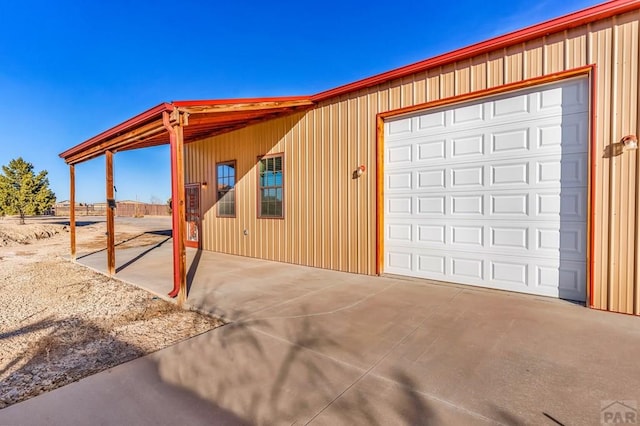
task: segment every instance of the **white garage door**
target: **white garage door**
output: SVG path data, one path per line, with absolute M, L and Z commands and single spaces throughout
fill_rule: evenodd
M 575 79 L 466 103 L 443 109 L 430 110 L 385 121 L 384 160 L 384 272 L 584 301 L 586 290 L 586 249 L 588 118 L 588 87 L 586 79 Z

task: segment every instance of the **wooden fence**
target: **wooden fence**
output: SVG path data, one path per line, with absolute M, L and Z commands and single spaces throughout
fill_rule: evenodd
M 171 212 L 166 204 L 152 204 L 117 202 L 116 216 L 127 217 L 158 216 L 170 216 Z M 76 207 L 76 216 L 101 216 L 106 215 L 106 205 L 102 204 L 97 205 L 89 204 L 84 204 Z M 70 216 L 70 206 L 55 206 L 54 211 L 56 216 Z

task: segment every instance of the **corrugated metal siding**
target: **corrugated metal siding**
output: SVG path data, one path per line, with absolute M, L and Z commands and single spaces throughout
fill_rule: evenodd
M 359 273 L 376 274 L 376 113 L 446 98 L 596 63 L 596 148 L 592 159 L 595 163 L 594 236 L 594 308 L 640 314 L 640 294 L 636 227 L 638 182 L 637 171 L 638 154 L 630 152 L 614 155 L 614 146 L 625 134 L 638 134 L 638 63 L 640 59 L 638 23 L 640 12 L 636 11 L 440 67 L 322 102 L 313 110 L 259 124 L 186 146 L 188 181 L 214 181 L 215 162 L 236 159 L 241 177 L 237 191 L 238 215 L 236 219 L 217 218 L 213 209 L 215 185 L 204 193 L 204 249 Z M 285 152 L 286 211 L 284 220 L 256 219 L 256 156 L 270 152 Z M 367 172 L 359 179 L 351 179 L 351 173 L 361 164 L 367 165 Z M 241 234 L 246 227 L 250 236 Z

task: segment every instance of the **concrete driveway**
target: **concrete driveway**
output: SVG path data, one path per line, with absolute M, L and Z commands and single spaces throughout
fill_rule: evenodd
M 369 277 L 206 252 L 189 251 L 189 263 L 193 266 L 190 304 L 225 317 L 233 323 L 184 342 L 0 411 L 0 424 L 32 425 L 117 424 L 231 424 L 389 425 L 394 424 L 599 424 L 605 401 L 626 401 L 627 405 L 640 403 L 640 318 L 595 311 L 560 300 L 388 277 Z M 118 251 L 119 263 L 128 265 L 117 273 L 121 278 L 164 294 L 170 287 L 170 242 L 141 255 L 143 248 Z M 99 259 L 92 266 L 100 269 Z

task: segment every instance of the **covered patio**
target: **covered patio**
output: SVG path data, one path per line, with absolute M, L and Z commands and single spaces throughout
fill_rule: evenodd
M 231 321 L 240 320 L 266 309 L 321 290 L 339 281 L 341 285 L 359 280 L 363 283 L 375 283 L 377 278 L 327 270 L 201 250 L 187 246 L 185 253 L 186 279 L 186 306 L 200 310 Z M 169 260 L 173 255 L 174 239 L 168 236 L 155 244 L 128 248 L 118 248 L 113 276 L 120 280 L 142 288 L 163 298 L 167 298 L 166 290 L 172 286 L 171 274 L 172 266 Z M 99 272 L 109 275 L 107 260 L 104 255 L 104 250 L 78 254 L 77 262 Z M 163 231 L 159 228 L 142 230 L 151 233 Z
M 115 243 L 115 201 L 113 163 L 116 152 L 170 144 L 170 157 L 168 161 L 171 168 L 172 234 L 175 238 L 172 247 L 173 280 L 163 280 L 163 287 L 156 292 L 178 298 L 178 303 L 182 304 L 187 298 L 187 277 L 185 180 L 184 144 L 229 132 L 257 123 L 308 109 L 315 104 L 307 97 L 283 97 L 274 98 L 195 101 L 176 101 L 158 105 L 60 154 L 69 166 L 70 174 L 70 250 L 72 259 L 76 260 L 75 165 L 104 155 L 106 162 L 105 194 L 107 203 L 106 261 L 105 270 L 109 275 L 114 275 L 123 262 L 116 260 Z

